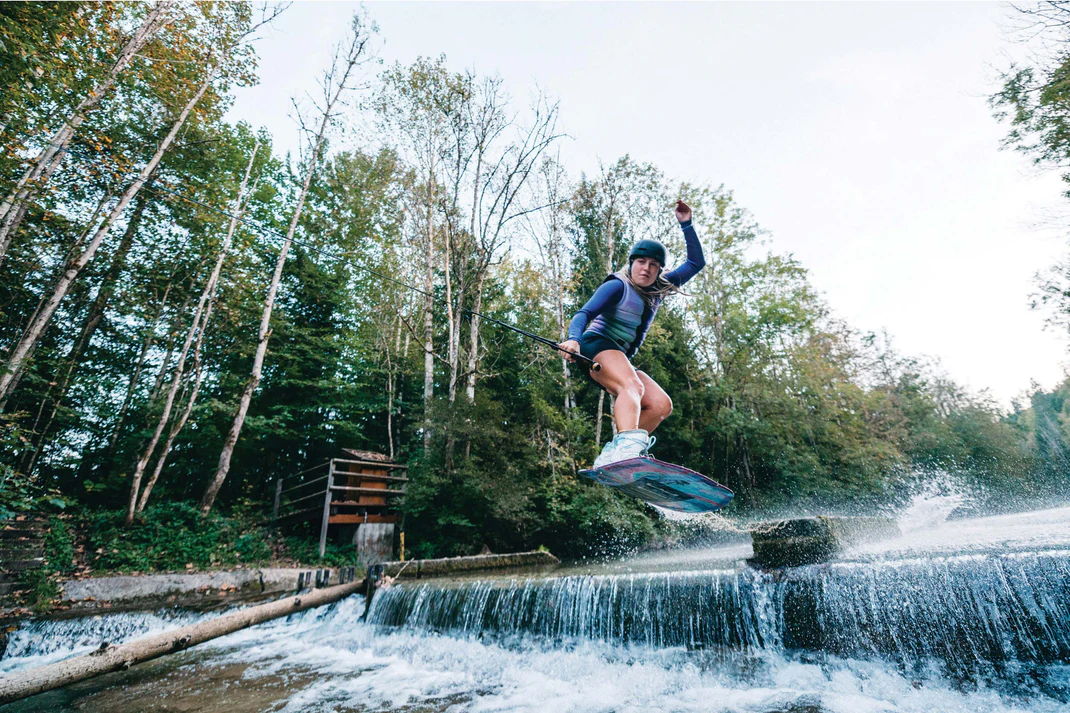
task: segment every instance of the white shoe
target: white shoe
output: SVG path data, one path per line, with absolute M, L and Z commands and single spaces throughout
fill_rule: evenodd
M 598 467 L 641 456 L 646 452 L 650 445 L 650 438 L 647 431 L 640 429 L 619 432 L 613 442 L 613 449 L 608 453 L 604 453 L 600 458 L 605 460 L 596 467 Z
M 635 429 L 618 433 L 616 441 L 617 445 L 614 452 L 615 460 L 624 460 L 637 457 L 645 454 L 650 445 L 651 440 L 648 432 L 642 429 Z
M 616 437 L 607 442 L 604 446 L 599 456 L 596 458 L 592 467 L 596 469 L 614 461 L 610 460 L 616 445 Z

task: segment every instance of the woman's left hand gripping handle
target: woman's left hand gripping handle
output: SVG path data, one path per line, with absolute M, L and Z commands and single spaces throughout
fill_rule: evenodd
M 575 363 L 576 360 L 573 354 L 578 354 L 580 350 L 579 344 L 577 340 L 572 339 L 562 342 L 558 345 L 561 350 L 564 357 L 567 361 Z

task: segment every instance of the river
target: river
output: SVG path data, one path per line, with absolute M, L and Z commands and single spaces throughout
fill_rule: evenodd
M 361 597 L 258 626 L 154 662 L 5 707 L 3 711 L 78 711 L 84 713 L 310 711 L 393 711 L 459 713 L 483 711 L 744 711 L 758 713 L 981 712 L 1070 710 L 1070 508 L 948 521 L 949 503 L 930 498 L 902 515 L 902 537 L 859 547 L 829 564 L 763 574 L 744 565 L 749 545 L 660 552 L 596 565 L 567 567 L 549 576 L 497 577 L 402 584 L 378 592 L 366 622 Z M 90 650 L 105 640 L 114 643 L 185 624 L 205 616 L 161 612 L 31 624 L 14 633 L 0 672 L 9 672 Z

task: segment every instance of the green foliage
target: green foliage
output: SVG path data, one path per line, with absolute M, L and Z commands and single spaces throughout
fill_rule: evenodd
M 354 548 L 333 544 L 320 562 L 313 534 L 282 539 L 255 524 L 269 513 L 275 482 L 353 447 L 385 452 L 411 467 L 404 512 L 408 553 L 420 557 L 547 548 L 563 557 L 607 556 L 647 545 L 666 534 L 656 511 L 575 475 L 594 458 L 599 407 L 603 440 L 610 433 L 609 400 L 574 368 L 568 371 L 555 353 L 483 319 L 474 330 L 467 309 L 548 337 L 562 337 L 569 318 L 640 238 L 660 238 L 679 261 L 684 246 L 671 209 L 677 196 L 691 202 L 709 266 L 663 307 L 634 363 L 671 394 L 676 412 L 658 429 L 657 455 L 712 475 L 737 491 L 736 510 L 852 505 L 894 495 L 911 471 L 966 473 L 990 491 L 1051 492 L 1070 459 L 1070 402 L 1065 384 L 1005 418 L 992 402 L 958 388 L 932 364 L 899 355 L 875 336 L 858 334 L 834 318 L 799 261 L 768 250 L 760 225 L 725 187 L 674 185 L 657 167 L 626 156 L 573 183 L 557 161 L 510 173 L 527 149 L 491 156 L 479 137 L 509 137 L 530 117 L 486 102 L 504 95 L 498 78 L 450 72 L 444 57 L 389 68 L 369 102 L 383 147 L 373 152 L 332 150 L 310 188 L 272 314 L 270 350 L 218 503 L 232 514 L 203 517 L 192 507 L 214 470 L 252 363 L 266 288 L 304 176 L 300 160 L 275 155 L 267 131 L 223 121 L 235 87 L 255 82 L 256 56 L 247 44 L 234 55 L 138 198 L 65 299 L 8 402 L 0 426 L 0 516 L 80 505 L 92 568 L 113 571 L 202 569 L 265 562 L 275 555 L 310 563 L 351 565 Z M 139 55 L 79 131 L 62 166 L 63 188 L 37 196 L 0 267 L 0 342 L 13 343 L 100 210 L 144 162 L 202 76 L 204 59 L 251 21 L 251 5 L 189 4 Z M 106 74 L 117 48 L 149 6 L 134 4 L 0 4 L 0 77 L 11 90 L 0 98 L 0 176 L 10 183 L 79 99 Z M 152 436 L 193 311 L 227 230 L 228 218 L 201 205 L 231 210 L 254 145 L 258 145 L 246 218 L 234 234 L 195 369 L 204 380 L 188 424 L 175 438 L 149 508 L 124 528 L 121 516 L 133 468 Z M 1055 165 L 1066 165 L 1064 56 L 1057 72 L 1015 71 L 995 105 L 1011 112 L 1012 142 Z M 1041 294 L 1064 319 L 1070 310 L 1065 266 Z M 521 179 L 529 184 L 507 211 L 497 191 Z M 187 404 L 193 382 L 188 374 L 178 389 L 177 413 Z M 69 561 L 56 526 L 55 561 Z M 429 289 L 435 299 L 410 291 L 399 282 Z M 425 374 L 427 328 L 434 356 Z M 45 598 L 52 573 L 36 583 Z M 486 178 L 486 192 L 466 187 Z
M 53 603 L 60 595 L 58 580 L 55 574 L 43 568 L 27 570 L 20 578 L 20 582 L 26 593 L 26 603 L 35 613 L 42 614 L 47 612 Z
M 319 557 L 319 544 L 317 539 L 310 536 L 290 536 L 283 539 L 285 557 L 289 560 L 308 565 L 332 567 L 341 567 L 357 565 L 357 550 L 350 544 L 340 544 L 328 541 L 323 559 Z
M 26 591 L 26 602 L 36 613 L 45 613 L 60 594 L 58 583 L 59 578 L 75 570 L 75 555 L 74 534 L 66 518 L 51 517 L 46 527 L 44 537 L 43 563 L 41 567 L 24 571 L 20 580 Z
M 272 551 L 262 529 L 215 514 L 203 517 L 193 504 L 171 501 L 146 509 L 130 527 L 124 527 L 122 511 L 107 511 L 88 516 L 85 521 L 86 548 L 92 569 L 118 572 L 203 570 L 246 564 L 256 564 L 271 559 Z
M 75 552 L 74 535 L 67 518 L 53 517 L 49 521 L 44 538 L 44 569 L 57 574 L 67 574 L 75 570 Z

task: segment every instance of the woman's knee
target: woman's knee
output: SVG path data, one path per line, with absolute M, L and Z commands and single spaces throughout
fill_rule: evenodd
M 663 401 L 663 412 L 662 419 L 667 418 L 673 411 L 673 404 L 671 398 L 665 394 Z
M 655 396 L 649 397 L 644 405 L 644 409 L 649 411 L 663 420 L 673 413 L 673 404 L 671 398 L 666 394 L 662 393 Z
M 643 398 L 645 393 L 645 387 L 641 380 L 635 378 L 622 381 L 615 396 L 617 398 L 633 398 L 640 402 Z

